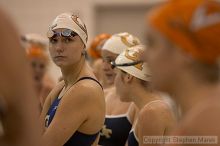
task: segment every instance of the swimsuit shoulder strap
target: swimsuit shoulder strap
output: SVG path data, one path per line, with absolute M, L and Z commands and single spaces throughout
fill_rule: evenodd
M 87 77 L 89 76 L 85 77 L 82 77 L 75 82 L 75 84 L 78 82 L 82 80 L 87 80 L 85 79 L 89 80 L 92 80 L 99 84 L 103 91 L 103 88 L 100 82 L 95 79 L 91 77 Z

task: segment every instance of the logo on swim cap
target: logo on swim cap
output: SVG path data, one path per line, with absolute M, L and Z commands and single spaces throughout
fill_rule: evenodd
M 119 33 L 121 34 L 117 34 L 121 39 L 121 40 L 126 46 L 131 47 L 135 46 L 139 44 L 140 44 L 139 40 L 133 36 L 127 33 Z
M 133 76 L 142 80 L 149 81 L 151 80 L 151 73 L 146 62 L 144 62 L 141 60 L 141 56 L 145 50 L 145 48 L 143 45 L 139 45 L 137 46 L 136 46 L 129 48 L 124 51 L 116 58 L 115 63 L 115 64 L 117 68 L 122 70 Z
M 73 14 L 71 17 L 74 22 L 83 30 L 86 34 L 88 36 L 87 31 L 85 24 L 81 21 L 77 15 Z M 88 39 L 88 37 L 87 37 L 86 38 L 86 42 Z
M 129 48 L 125 50 L 125 56 L 126 58 L 135 62 L 135 61 L 139 61 L 141 57 L 140 57 L 142 53 L 142 50 L 137 48 L 138 47 L 134 48 Z M 143 70 L 143 63 L 140 63 L 133 66 L 140 70 Z
M 210 11 L 208 6 L 210 5 L 205 4 L 207 5 L 202 4 L 204 5 L 199 6 L 195 12 L 192 18 L 191 27 L 192 30 L 196 30 L 196 31 L 203 28 L 220 23 L 220 13 L 214 12 L 216 13 L 208 12 Z M 211 5 L 210 7 L 212 7 Z

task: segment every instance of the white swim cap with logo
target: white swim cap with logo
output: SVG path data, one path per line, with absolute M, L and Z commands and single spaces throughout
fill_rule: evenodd
M 128 48 L 124 51 L 116 58 L 115 63 L 117 68 L 124 71 L 133 76 L 145 81 L 151 81 L 151 74 L 149 68 L 147 67 L 147 63 L 142 63 L 144 62 L 135 65 L 129 66 L 117 66 L 117 64 L 121 64 L 132 63 L 138 61 L 140 61 L 141 56 L 145 48 L 143 45 L 138 45 L 130 48 Z
M 86 26 L 83 22 L 78 16 L 71 13 L 63 13 L 59 15 L 55 18 L 50 27 L 50 30 L 54 30 L 60 28 L 64 28 L 69 29 L 73 31 L 79 35 L 85 45 L 86 45 L 88 38 L 88 36 Z
M 125 50 L 127 48 L 134 47 L 132 46 L 140 45 L 140 40 L 136 37 L 126 32 L 122 32 L 124 33 L 120 33 L 112 35 L 105 43 L 102 48 L 104 50 L 106 50 L 110 52 L 115 54 L 119 54 Z

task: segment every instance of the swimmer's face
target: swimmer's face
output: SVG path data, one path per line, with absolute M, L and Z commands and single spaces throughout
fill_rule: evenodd
M 105 39 L 103 40 L 97 45 L 96 50 L 101 51 L 102 49 L 102 48 L 107 40 L 108 39 Z
M 42 81 L 44 75 L 46 71 L 47 62 L 44 58 L 36 57 L 32 57 L 31 59 L 30 57 L 30 61 L 32 72 L 32 74 L 35 82 L 40 84 Z
M 102 65 L 103 67 L 102 63 L 103 65 L 102 59 L 96 59 L 93 64 L 92 69 L 93 67 L 93 71 L 95 75 L 98 80 L 103 79 L 102 76 L 103 78 Z
M 83 48 L 84 50 L 85 46 L 82 41 L 80 37 L 77 35 L 72 36 L 72 35 L 68 37 L 59 36 L 55 36 L 49 39 L 50 43 L 49 44 L 49 49 L 50 55 L 53 61 L 57 66 L 62 67 L 63 67 L 75 64 L 79 62 L 82 56 Z M 66 29 L 57 29 L 53 31 L 60 33 Z
M 179 59 L 176 54 L 176 50 L 179 50 L 175 48 L 170 43 L 157 32 L 151 28 L 147 32 L 147 48 L 142 59 L 149 63 L 148 64 L 151 70 L 152 74 L 152 80 L 153 86 L 159 90 L 167 92 L 169 92 L 176 86 L 177 82 L 178 82 L 176 77 L 181 74 L 181 70 L 179 62 Z
M 102 50 L 102 54 L 103 64 L 102 68 L 106 79 L 108 84 L 113 84 L 114 82 L 115 77 L 116 73 L 115 72 L 113 68 L 112 70 L 112 65 L 109 63 L 116 60 L 114 59 L 116 59 L 118 55 L 110 52 L 106 50 Z
M 118 69 L 116 69 L 116 73 L 117 71 L 114 83 L 116 88 L 116 91 L 119 96 L 121 101 L 124 102 L 131 102 L 132 100 L 130 98 L 129 93 L 128 80 L 126 80 L 127 77 L 125 76 L 130 76 L 130 75 Z

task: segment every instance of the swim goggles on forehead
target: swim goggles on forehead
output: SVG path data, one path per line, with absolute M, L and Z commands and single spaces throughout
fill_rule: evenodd
M 123 67 L 134 66 L 138 64 L 143 63 L 143 62 L 144 61 L 140 60 L 138 61 L 127 63 L 116 64 L 115 61 L 111 61 L 110 63 L 111 65 L 112 70 L 113 69 L 118 66 L 119 67 Z
M 79 35 L 73 31 L 69 29 L 65 29 L 60 32 L 57 32 L 53 30 L 49 30 L 47 33 L 47 37 L 49 38 L 53 38 L 58 36 L 62 37 L 60 36 L 65 37 L 71 37 L 72 36 L 73 37 L 77 35 Z

